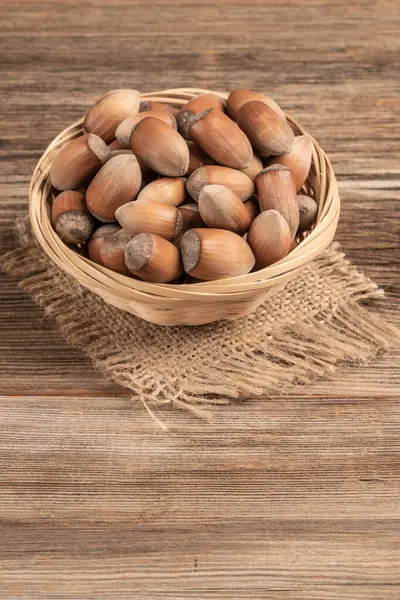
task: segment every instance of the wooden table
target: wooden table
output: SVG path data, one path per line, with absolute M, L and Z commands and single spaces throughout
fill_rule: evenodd
M 362 369 L 344 367 L 328 382 L 318 382 L 290 397 L 269 398 L 215 411 L 215 422 L 204 425 L 179 413 L 165 414 L 174 431 L 168 435 L 156 431 L 141 407 L 132 404 L 125 392 L 101 378 L 82 355 L 64 343 L 52 324 L 11 279 L 3 278 L 0 287 L 0 597 L 8 600 L 211 599 L 248 600 L 392 599 L 400 597 L 399 495 L 400 351 L 394 350 Z M 130 86 L 144 91 L 183 86 L 228 90 L 239 85 L 267 91 L 313 133 L 331 157 L 339 180 L 344 207 L 337 237 L 348 255 L 387 291 L 386 309 L 393 312 L 398 308 L 400 166 L 399 159 L 399 96 L 400 16 L 397 0 L 270 2 L 142 2 L 127 0 L 2 1 L 1 18 L 1 109 L 3 113 L 1 156 L 0 253 L 13 248 L 12 222 L 26 212 L 28 183 L 35 164 L 48 142 L 62 129 L 82 115 L 97 96 L 108 89 Z

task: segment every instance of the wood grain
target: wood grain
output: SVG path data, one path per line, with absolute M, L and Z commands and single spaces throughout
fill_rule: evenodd
M 399 595 L 399 521 L 400 348 L 377 358 L 364 369 L 347 366 L 329 380 L 300 389 L 295 396 L 249 400 L 226 410 L 216 408 L 212 422 L 201 424 L 178 412 L 166 411 L 162 416 L 174 430 L 167 436 L 156 431 L 145 412 L 119 388 L 101 379 L 81 354 L 64 344 L 51 323 L 10 278 L 2 277 L 0 289 L 0 597 L 8 600 L 221 599 L 397 599 Z M 350 258 L 386 289 L 387 299 L 380 307 L 397 319 L 398 312 L 400 245 L 399 90 L 400 47 L 398 2 L 390 0 L 358 2 L 311 0 L 299 2 L 168 2 L 22 0 L 18 3 L 3 2 L 0 14 L 2 56 L 0 94 L 3 127 L 0 144 L 0 253 L 13 248 L 12 222 L 26 212 L 29 177 L 42 151 L 56 134 L 84 113 L 91 102 L 106 89 L 130 86 L 146 91 L 168 87 L 193 86 L 226 90 L 239 85 L 266 91 L 311 132 L 330 156 L 340 183 L 343 209 L 337 237 Z

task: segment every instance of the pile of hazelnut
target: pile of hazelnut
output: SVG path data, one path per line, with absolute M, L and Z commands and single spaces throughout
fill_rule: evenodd
M 213 280 L 243 275 L 282 260 L 298 242 L 298 236 L 312 227 L 317 216 L 317 205 L 314 199 L 300 192 L 308 176 L 312 158 L 312 141 L 308 135 L 295 136 L 281 108 L 269 96 L 239 87 L 232 91 L 227 101 L 212 93 L 199 95 L 180 108 L 154 101 L 141 102 L 139 92 L 127 89 L 113 90 L 101 97 L 86 115 L 83 125 L 85 133 L 62 146 L 53 159 L 49 176 L 55 192 L 51 213 L 53 227 L 63 241 L 76 247 L 93 261 L 114 271 L 150 282 L 167 283 L 183 283 Z

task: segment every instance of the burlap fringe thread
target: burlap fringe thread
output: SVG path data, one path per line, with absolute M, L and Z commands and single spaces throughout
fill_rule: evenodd
M 151 409 L 168 405 L 186 409 L 201 417 L 209 416 L 201 405 L 229 403 L 229 399 L 287 393 L 293 385 L 305 384 L 318 377 L 334 372 L 337 364 L 345 360 L 364 362 L 378 352 L 388 348 L 399 335 L 398 329 L 359 303 L 382 297 L 383 292 L 376 284 L 357 271 L 344 257 L 337 244 L 333 244 L 324 254 L 304 269 L 302 276 L 289 283 L 281 293 L 265 303 L 249 316 L 232 322 L 223 322 L 197 327 L 163 327 L 151 324 L 108 305 L 96 295 L 82 288 L 78 283 L 56 267 L 35 243 L 27 219 L 20 219 L 17 224 L 19 248 L 0 258 L 0 265 L 5 272 L 19 279 L 19 284 L 56 322 L 65 339 L 88 354 L 97 368 L 110 379 L 127 388 L 133 393 L 134 400 L 140 400 L 154 421 L 163 429 L 168 429 Z

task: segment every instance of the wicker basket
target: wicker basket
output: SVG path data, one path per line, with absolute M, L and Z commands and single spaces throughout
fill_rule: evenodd
M 329 160 L 313 138 L 313 157 L 311 171 L 304 189 L 315 198 L 319 206 L 317 222 L 314 228 L 305 238 L 287 257 L 275 264 L 256 272 L 227 279 L 194 284 L 156 284 L 137 280 L 111 271 L 79 255 L 62 242 L 51 226 L 49 212 L 52 188 L 49 176 L 50 166 L 56 150 L 68 141 L 82 134 L 82 119 L 60 133 L 47 148 L 34 171 L 30 187 L 30 221 L 39 243 L 48 256 L 63 270 L 89 290 L 99 295 L 109 304 L 154 323 L 165 325 L 199 325 L 221 320 L 233 320 L 250 313 L 268 297 L 272 296 L 300 272 L 303 267 L 321 253 L 333 240 L 339 217 L 340 203 L 335 176 Z M 199 94 L 210 90 L 191 89 L 173 89 L 143 95 L 142 100 L 155 100 L 180 106 Z M 288 115 L 288 120 L 296 134 L 305 134 L 304 130 Z M 227 94 L 220 93 L 220 97 L 227 98 Z

